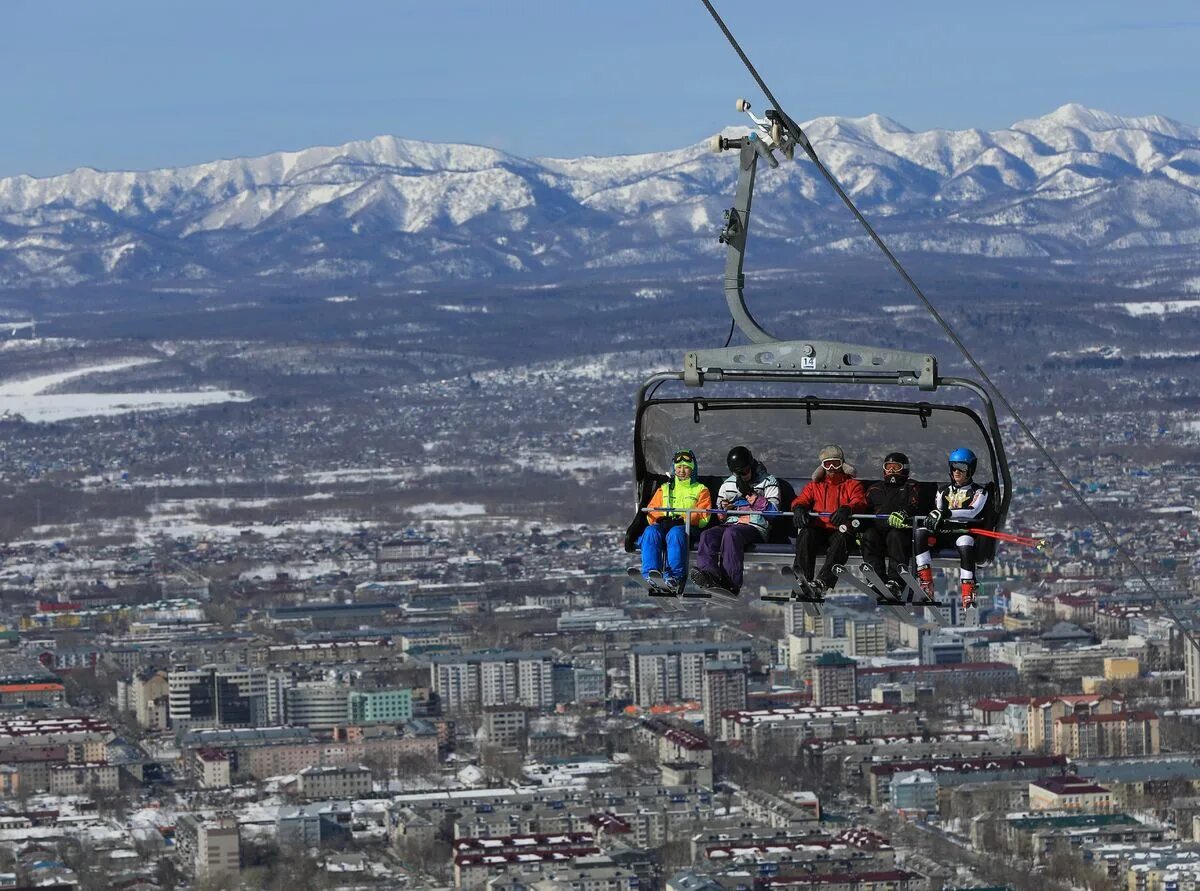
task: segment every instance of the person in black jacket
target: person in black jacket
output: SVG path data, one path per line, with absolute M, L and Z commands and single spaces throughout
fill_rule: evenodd
M 917 482 L 910 478 L 910 465 L 908 457 L 902 452 L 892 451 L 883 460 L 883 478 L 869 487 L 866 493 L 869 513 L 888 518 L 868 521 L 862 533 L 861 544 L 864 560 L 895 593 L 904 589 L 898 570 L 909 565 L 913 552 L 912 519 L 919 511 L 919 488 Z

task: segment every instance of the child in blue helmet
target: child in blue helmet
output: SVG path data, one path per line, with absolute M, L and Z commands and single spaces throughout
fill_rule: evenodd
M 960 558 L 961 601 L 964 609 L 974 606 L 977 586 L 975 578 L 975 537 L 970 534 L 971 525 L 982 525 L 986 516 L 988 493 L 986 488 L 974 482 L 973 477 L 977 467 L 977 456 L 968 448 L 957 448 L 947 456 L 951 482 L 937 492 L 934 509 L 928 514 L 924 528 L 917 529 L 915 541 L 917 573 L 922 590 L 933 600 L 935 595 L 929 539 L 944 522 L 967 527 L 956 534 L 955 542 Z
M 672 462 L 673 476 L 655 492 L 649 503 L 648 525 L 639 542 L 642 560 L 642 576 L 649 579 L 650 573 L 662 571 L 665 552 L 667 568 L 664 581 L 672 588 L 680 585 L 684 575 L 688 544 L 685 532 L 685 515 L 670 508 L 711 510 L 711 495 L 707 487 L 697 479 L 697 464 L 694 452 L 688 448 L 674 452 Z M 709 523 L 709 514 L 691 514 L 691 527 L 700 531 Z

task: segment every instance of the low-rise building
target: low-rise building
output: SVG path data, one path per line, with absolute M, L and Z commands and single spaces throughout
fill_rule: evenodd
M 359 765 L 330 765 L 308 767 L 298 773 L 298 791 L 301 796 L 308 799 L 355 798 L 366 796 L 372 791 L 373 785 L 371 772 L 367 767 Z
M 1113 796 L 1110 790 L 1090 780 L 1071 775 L 1040 778 L 1029 783 L 1028 799 L 1030 811 L 1053 811 L 1063 813 L 1077 812 L 1088 813 L 1106 813 L 1112 811 L 1114 806 Z
M 236 819 L 230 814 L 224 814 L 212 819 L 205 819 L 196 815 L 185 814 L 176 821 L 175 839 L 177 856 L 185 872 L 201 880 L 238 873 L 240 869 L 240 839 Z
M 53 794 L 87 794 L 93 792 L 113 792 L 119 788 L 119 770 L 117 766 L 101 762 L 82 762 L 53 764 L 49 767 L 49 788 Z
M 280 846 L 302 848 L 318 847 L 349 838 L 352 819 L 352 809 L 349 801 L 323 801 L 301 806 L 283 806 L 278 809 L 276 821 L 276 833 Z
M 193 764 L 193 771 L 199 785 L 203 788 L 228 788 L 231 784 L 232 774 L 230 753 L 225 750 L 209 747 L 200 747 L 195 750 Z
M 757 754 L 767 745 L 776 744 L 795 749 L 802 742 L 811 738 L 823 738 L 912 734 L 918 729 L 917 713 L 905 709 L 860 703 L 849 705 L 817 706 L 798 706 L 764 709 L 750 709 L 726 712 L 722 715 L 723 737 L 748 746 Z
M 1060 755 L 1054 756 L 1037 755 L 957 759 L 899 761 L 871 766 L 867 772 L 870 801 L 875 806 L 890 801 L 892 779 L 896 774 L 925 770 L 932 773 L 940 789 L 968 782 L 982 783 L 992 781 L 1021 780 L 1033 780 L 1051 773 L 1061 773 L 1066 767 L 1066 758 Z

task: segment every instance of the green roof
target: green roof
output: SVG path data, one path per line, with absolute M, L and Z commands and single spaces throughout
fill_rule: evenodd
M 1059 828 L 1065 829 L 1116 826 L 1142 826 L 1140 822 L 1128 814 L 1118 813 L 1116 814 L 1090 814 L 1037 817 L 1022 817 L 1010 821 L 1010 825 L 1020 829 Z

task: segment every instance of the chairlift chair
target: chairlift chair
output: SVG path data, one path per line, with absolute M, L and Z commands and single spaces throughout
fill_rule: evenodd
M 988 489 L 988 514 L 983 525 L 1002 530 L 1013 493 L 1010 474 L 993 403 L 986 389 L 972 379 L 940 376 L 935 356 L 887 348 L 816 340 L 781 341 L 761 328 L 745 304 L 743 265 L 757 164 L 761 158 L 778 167 L 775 150 L 791 159 L 796 144 L 771 111 L 762 120 L 749 113 L 749 103 L 739 99 L 738 110 L 748 112 L 756 127 L 744 138 L 714 137 L 714 151 L 738 150 L 740 168 L 736 196 L 719 239 L 727 248 L 724 288 L 732 321 L 750 341 L 747 345 L 686 351 L 682 370 L 656 373 L 638 390 L 634 434 L 635 515 L 626 532 L 625 549 L 633 554 L 648 520 L 644 510 L 657 488 L 670 477 L 673 451 L 690 447 L 697 455 L 701 479 L 715 495 L 726 474 L 725 457 L 731 446 L 745 444 L 781 483 L 781 514 L 771 520 L 767 541 L 746 548 L 746 565 L 790 563 L 794 555 L 791 500 L 811 477 L 822 445 L 838 443 L 867 487 L 888 451 L 899 450 L 909 454 L 913 477 L 922 484 L 923 507 L 931 510 L 936 489 L 947 481 L 946 455 L 956 447 L 969 446 L 981 459 L 974 479 Z M 958 565 L 958 555 L 949 536 L 933 553 L 935 565 Z M 910 398 L 879 400 L 872 389 L 888 385 L 917 392 Z M 994 558 L 995 540 L 981 538 L 976 545 L 978 566 L 986 566 Z M 847 399 L 846 392 L 868 394 Z

